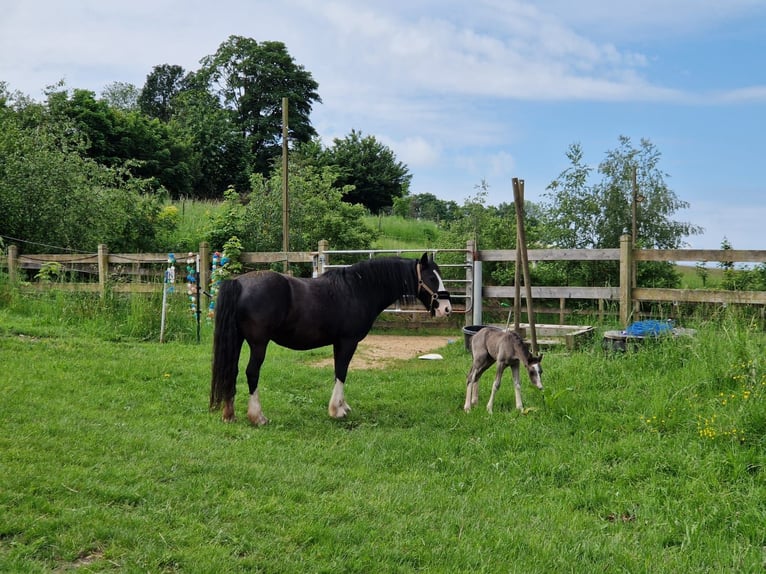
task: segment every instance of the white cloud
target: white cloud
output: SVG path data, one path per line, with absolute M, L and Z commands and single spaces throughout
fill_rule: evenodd
M 395 153 L 399 161 L 401 161 L 411 168 L 429 166 L 436 164 L 440 157 L 440 151 L 432 144 L 424 138 L 420 137 L 410 137 L 400 141 L 389 145 Z

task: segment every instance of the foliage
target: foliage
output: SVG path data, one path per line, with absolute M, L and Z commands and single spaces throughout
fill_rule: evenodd
M 189 336 L 161 345 L 126 337 L 122 328 L 141 313 L 128 303 L 69 296 L 22 298 L 0 308 L 0 353 L 4 358 L 0 389 L 0 450 L 3 454 L 0 494 L 0 570 L 10 572 L 92 571 L 209 572 L 213 571 L 484 572 L 756 572 L 762 569 L 765 490 L 764 334 L 727 318 L 701 325 L 697 337 L 659 341 L 636 352 L 613 356 L 596 347 L 577 352 L 545 351 L 545 393 L 537 393 L 523 376 L 524 398 L 532 409 L 524 417 L 514 410 L 512 385 L 501 387 L 492 417 L 482 409 L 461 412 L 470 355 L 455 342 L 438 349 L 444 361 L 393 360 L 383 369 L 351 368 L 346 393 L 355 410 L 343 422 L 327 419 L 326 406 L 332 387 L 332 367 L 316 366 L 331 359 L 330 348 L 297 353 L 272 344 L 262 370 L 261 399 L 272 424 L 253 429 L 244 416 L 228 426 L 206 410 L 211 326 L 203 325 L 202 348 Z M 159 302 L 133 296 L 147 308 L 146 319 L 159 316 Z M 249 399 L 243 380 L 236 401 L 241 416 Z M 480 400 L 486 401 L 491 380 L 484 377 Z
M 589 179 L 592 169 L 584 163 L 584 155 L 580 144 L 572 144 L 566 153 L 572 165 L 561 173 L 548 187 L 550 202 L 547 207 L 549 234 L 552 244 L 562 248 L 614 248 L 619 246 L 620 236 L 632 228 L 633 176 L 635 172 L 638 189 L 637 204 L 637 234 L 636 245 L 647 248 L 672 249 L 681 247 L 684 237 L 700 233 L 702 229 L 691 224 L 674 221 L 670 218 L 679 210 L 688 207 L 688 203 L 681 200 L 670 190 L 665 182 L 667 175 L 659 169 L 660 153 L 648 139 L 642 139 L 638 150 L 633 146 L 630 138 L 620 135 L 618 148 L 607 152 L 606 159 L 599 164 L 598 172 L 603 176 L 600 182 L 589 185 Z
M 203 199 L 221 198 L 225 190 L 231 187 L 240 190 L 248 190 L 249 174 L 244 140 L 232 124 L 229 112 L 222 108 L 216 96 L 204 89 L 194 86 L 178 94 L 174 100 L 176 109 L 172 123 L 189 142 L 192 154 L 192 164 L 195 168 L 193 197 Z
M 161 208 L 161 197 L 145 195 L 145 182 L 133 177 L 124 170 L 105 167 L 82 155 L 83 142 L 68 121 L 44 121 L 32 128 L 25 125 L 25 116 L 0 109 L 0 155 L 4 160 L 0 167 L 0 209 L 4 214 L 0 234 L 23 240 L 26 252 L 49 252 L 52 245 L 70 249 L 94 251 L 99 243 L 107 243 L 112 250 L 151 251 L 155 248 L 156 217 Z
M 48 93 L 47 111 L 49 121 L 58 122 L 65 121 L 81 135 L 86 143 L 81 152 L 103 166 L 126 169 L 130 174 L 153 183 L 152 188 L 157 189 L 163 186 L 175 196 L 189 194 L 192 188 L 192 168 L 189 164 L 190 151 L 184 141 L 179 139 L 169 126 L 157 120 L 153 120 L 135 110 L 126 111 L 112 106 L 104 99 L 97 100 L 92 91 L 76 89 L 70 94 L 66 91 L 53 91 Z
M 215 54 L 204 57 L 201 61 L 202 66 L 197 75 L 217 97 L 230 114 L 231 123 L 245 143 L 248 156 L 248 169 L 252 172 L 267 176 L 282 151 L 282 98 L 289 98 L 289 138 L 295 142 L 308 142 L 316 133 L 309 119 L 313 104 L 322 101 L 317 91 L 318 87 L 311 74 L 302 66 L 296 64 L 283 43 L 274 41 L 258 42 L 250 38 L 232 35 L 220 45 Z
M 101 95 L 101 99 L 107 103 L 109 107 L 127 112 L 128 111 L 134 111 L 138 109 L 140 92 L 136 86 L 130 83 L 117 81 L 111 83 L 104 88 Z
M 360 206 L 347 203 L 341 199 L 345 190 L 339 190 L 335 185 L 337 174 L 330 168 L 317 169 L 311 166 L 295 164 L 289 174 L 289 238 L 291 251 L 311 251 L 316 249 L 320 240 L 328 240 L 333 249 L 368 249 L 377 233 L 363 223 L 364 209 Z M 227 190 L 223 207 L 215 214 L 207 238 L 213 247 L 223 245 L 231 236 L 238 236 L 245 251 L 282 251 L 282 179 L 280 170 L 276 170 L 273 176 L 267 180 L 256 173 L 252 178 L 252 190 L 244 202 L 234 189 Z
M 458 204 L 453 201 L 446 201 L 438 199 L 435 195 L 428 193 L 423 194 L 405 195 L 394 198 L 392 210 L 392 214 L 415 219 L 423 219 L 437 222 L 451 221 L 457 218 L 460 210 Z
M 164 122 L 169 122 L 174 115 L 175 105 L 175 97 L 187 87 L 186 78 L 186 72 L 182 66 L 165 64 L 155 66 L 147 77 L 143 87 L 137 99 L 137 104 L 142 113 L 149 117 L 158 119 Z
M 700 233 L 702 229 L 692 224 L 675 221 L 671 218 L 677 211 L 688 207 L 688 203 L 681 200 L 671 191 L 665 182 L 667 175 L 658 168 L 661 154 L 649 140 L 642 138 L 639 149 L 635 148 L 628 137 L 620 135 L 618 148 L 607 152 L 606 158 L 599 164 L 598 171 L 602 178 L 600 182 L 590 184 L 592 168 L 585 163 L 583 150 L 579 144 L 571 144 L 566 155 L 572 165 L 562 172 L 548 187 L 549 203 L 545 206 L 546 222 L 546 238 L 556 247 L 570 249 L 599 248 L 614 248 L 619 246 L 621 236 L 633 228 L 633 203 L 636 210 L 637 246 L 647 248 L 672 249 L 681 247 L 684 237 Z M 617 284 L 617 265 L 601 265 L 595 268 L 590 262 L 559 263 L 563 276 L 580 278 L 583 284 L 594 285 Z M 678 285 L 679 279 L 671 263 L 655 262 L 639 266 L 637 278 L 640 286 L 673 287 Z M 632 183 L 635 174 L 637 189 Z
M 334 167 L 338 176 L 335 185 L 339 188 L 345 188 L 344 201 L 362 205 L 373 214 L 388 210 L 393 206 L 396 199 L 407 195 L 412 177 L 406 165 L 397 160 L 392 150 L 380 142 L 373 136 L 363 136 L 361 131 L 352 130 L 350 134 L 344 138 L 335 138 L 332 146 L 318 155 L 319 165 Z

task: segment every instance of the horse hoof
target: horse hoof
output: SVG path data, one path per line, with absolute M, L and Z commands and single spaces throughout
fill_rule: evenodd
M 330 417 L 337 419 L 345 418 L 347 414 L 351 411 L 351 407 L 346 403 L 344 402 L 338 405 L 331 405 L 328 410 Z
M 263 426 L 269 423 L 267 418 L 262 414 L 254 415 L 252 416 L 248 414 L 248 418 L 254 426 Z

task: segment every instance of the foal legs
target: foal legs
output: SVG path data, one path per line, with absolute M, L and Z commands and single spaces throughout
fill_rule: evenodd
M 493 384 L 491 393 L 490 398 L 487 404 L 487 409 L 488 413 L 493 414 L 493 404 L 496 392 L 498 391 L 501 385 L 503 372 L 507 365 L 507 364 L 501 361 L 497 365 L 496 376 Z
M 523 411 L 523 407 L 521 394 L 520 373 L 520 368 L 518 362 L 512 366 L 512 371 L 514 383 L 515 391 L 516 408 L 521 411 Z
M 469 412 L 478 402 L 478 389 L 479 379 L 488 368 L 493 364 L 494 360 L 488 354 L 481 356 L 477 355 L 468 374 L 466 384 L 466 396 L 463 408 L 465 412 Z

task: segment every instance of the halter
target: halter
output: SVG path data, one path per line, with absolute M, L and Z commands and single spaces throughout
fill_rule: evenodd
M 421 274 L 421 265 L 419 261 L 416 266 L 418 285 L 418 294 L 422 289 L 431 296 L 431 302 L 430 309 L 433 315 L 433 311 L 438 305 L 439 298 L 443 298 L 449 301 L 449 293 L 446 291 L 439 291 L 435 292 L 423 282 Z

